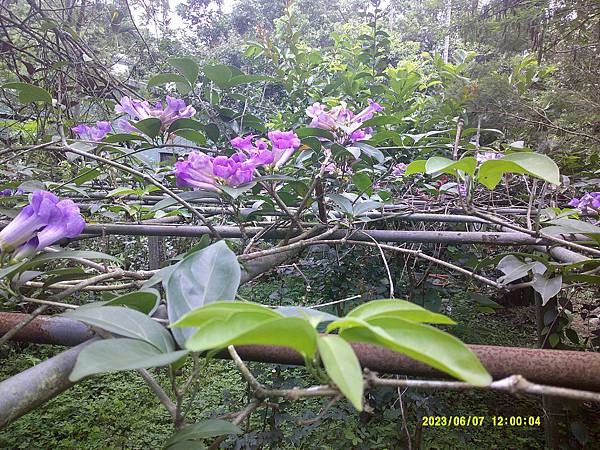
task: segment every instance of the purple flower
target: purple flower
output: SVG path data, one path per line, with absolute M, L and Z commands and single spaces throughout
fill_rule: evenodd
M 186 160 L 175 163 L 175 171 L 177 186 L 182 187 L 189 187 L 212 191 L 218 191 L 213 174 L 213 158 L 201 152 L 191 152 L 188 156 Z
M 52 213 L 48 224 L 39 231 L 36 236 L 27 241 L 26 243 L 17 248 L 13 255 L 13 260 L 20 260 L 24 258 L 29 257 L 42 250 L 46 247 L 64 238 L 72 238 L 78 236 L 84 230 L 85 222 L 80 213 L 79 207 L 70 199 L 65 199 L 57 203 L 55 208 Z
M 161 121 L 163 130 L 167 130 L 176 120 L 183 118 L 190 118 L 194 116 L 197 111 L 190 105 L 186 106 L 185 101 L 168 96 L 166 98 L 166 108 L 161 102 L 157 102 L 153 108 L 147 101 L 140 101 L 132 99 L 128 97 L 123 97 L 115 107 L 115 112 L 119 113 L 123 113 L 129 116 L 129 118 L 137 121 L 149 118 L 156 118 Z M 121 118 L 119 124 L 122 129 L 128 131 L 138 131 L 129 122 L 127 118 Z
M 13 249 L 31 239 L 38 230 L 47 225 L 55 213 L 57 204 L 59 200 L 54 194 L 46 191 L 37 191 L 33 193 L 32 199 L 30 204 L 21 210 L 19 214 L 0 232 L 0 250 L 3 252 Z
M 395 176 L 399 177 L 403 176 L 405 171 L 406 171 L 407 165 L 403 163 L 399 163 L 395 165 L 392 170 L 392 175 Z
M 372 118 L 374 114 L 383 110 L 383 107 L 371 99 L 368 99 L 369 106 L 355 116 L 353 120 L 357 122 L 361 123 Z
M 373 130 L 369 127 L 362 129 L 361 128 L 363 122 L 373 117 L 374 114 L 383 110 L 383 107 L 371 99 L 369 99 L 369 106 L 358 114 L 354 114 L 347 106 L 344 102 L 326 112 L 325 107 L 319 103 L 315 103 L 305 111 L 312 120 L 310 126 L 314 128 L 319 128 L 331 131 L 336 136 L 335 143 L 344 144 L 360 140 L 369 139 L 372 135 Z
M 588 193 L 586 192 L 580 199 L 574 198 L 567 204 L 570 206 L 575 207 L 586 213 L 590 210 L 600 210 L 600 192 L 592 192 Z
M 272 145 L 274 168 L 277 169 L 286 163 L 300 146 L 301 142 L 297 135 L 292 131 L 285 132 L 283 131 L 273 131 L 268 133 L 268 136 L 271 141 Z
M 475 156 L 475 157 L 479 164 L 489 160 L 498 159 L 502 158 L 504 156 L 500 153 L 499 153 L 492 151 L 485 151 L 487 152 L 480 153 L 478 152 Z
M 360 140 L 366 140 L 371 138 L 372 136 L 373 130 L 370 126 L 365 128 L 356 130 L 350 135 L 350 139 L 352 143 L 353 143 Z
M 94 128 L 84 124 L 81 124 L 70 129 L 78 135 L 82 139 L 90 141 L 98 142 L 102 140 L 112 130 L 111 123 L 107 121 L 99 121 Z
M 212 157 L 200 152 L 193 152 L 188 155 L 187 159 L 176 163 L 174 172 L 176 176 L 177 185 L 181 187 L 189 187 L 219 192 L 219 188 L 216 182 L 235 187 L 252 181 L 254 171 L 260 163 L 261 154 L 249 157 L 242 153 L 236 153 L 230 157 L 222 156 Z
M 35 191 L 32 196 L 30 204 L 23 209 L 0 233 L 0 251 L 5 252 L 17 248 L 13 259 L 19 259 L 30 256 L 64 237 L 74 237 L 80 234 L 83 230 L 85 223 L 76 204 L 71 200 L 60 200 L 55 195 L 47 191 Z
M 254 137 L 254 135 L 250 134 L 244 137 L 237 137 L 231 140 L 230 143 L 234 148 L 244 151 L 249 151 L 256 147 L 252 144 L 252 140 Z
M 23 190 L 19 188 L 15 190 L 13 190 L 9 188 L 8 188 L 1 191 L 0 192 L 0 196 L 9 196 L 22 195 L 24 191 Z

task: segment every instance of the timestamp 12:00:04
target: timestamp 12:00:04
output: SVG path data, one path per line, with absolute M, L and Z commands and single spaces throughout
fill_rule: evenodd
M 484 416 L 422 416 L 422 427 L 446 427 L 483 426 L 486 424 L 490 424 L 495 427 L 534 427 L 541 426 L 542 421 L 540 416 L 492 416 L 488 419 Z

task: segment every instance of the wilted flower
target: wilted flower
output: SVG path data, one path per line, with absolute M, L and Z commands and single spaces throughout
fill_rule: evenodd
M 407 165 L 403 163 L 399 163 L 395 165 L 392 170 L 392 175 L 395 176 L 399 177 L 403 176 L 405 171 L 406 171 Z
M 363 122 L 372 118 L 374 114 L 383 110 L 383 107 L 371 99 L 368 99 L 369 106 L 359 113 L 355 114 L 348 108 L 345 102 L 325 112 L 325 106 L 319 103 L 315 103 L 306 109 L 307 115 L 312 118 L 310 125 L 311 127 L 324 129 L 332 131 L 336 137 L 336 142 L 342 144 L 353 143 L 359 140 L 369 139 L 372 135 L 373 131 L 371 127 L 361 128 Z
M 66 237 L 74 237 L 80 234 L 83 230 L 85 223 L 76 204 L 71 200 L 59 200 L 57 196 L 47 191 L 35 191 L 32 196 L 31 202 L 0 232 L 0 251 L 5 252 L 16 249 L 13 259 L 21 259 L 32 255 L 59 240 Z
M 587 193 L 587 192 L 580 198 L 573 198 L 568 204 L 568 205 L 579 209 L 584 212 L 588 212 L 588 210 L 600 210 L 600 192 L 593 192 Z
M 126 96 L 121 99 L 119 104 L 115 105 L 115 112 L 127 114 L 129 118 L 138 121 L 150 118 L 156 118 L 161 121 L 163 130 L 167 130 L 177 119 L 194 117 L 196 110 L 190 105 L 186 105 L 184 101 L 166 95 L 166 108 L 161 102 L 157 102 L 153 108 L 147 101 L 140 101 L 132 99 Z M 127 131 L 138 131 L 126 118 L 122 118 L 119 122 L 120 127 Z
M 475 157 L 479 164 L 489 160 L 498 159 L 502 158 L 503 156 L 502 154 L 497 152 L 491 151 L 482 152 L 482 153 L 478 152 L 475 156 Z
M 83 124 L 77 125 L 76 127 L 72 127 L 71 130 L 78 135 L 82 139 L 90 141 L 99 142 L 111 131 L 112 127 L 110 122 L 106 121 L 100 121 L 96 122 L 96 126 L 90 126 Z

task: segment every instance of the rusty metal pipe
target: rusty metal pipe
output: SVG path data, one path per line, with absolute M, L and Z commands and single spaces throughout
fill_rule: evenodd
M 544 384 L 596 391 L 600 391 L 600 353 L 489 346 L 485 345 L 469 345 L 495 380 L 515 374 L 521 375 L 533 382 Z M 18 341 L 51 344 L 79 343 L 89 339 L 92 332 L 88 327 L 75 320 L 58 317 L 38 317 L 13 338 Z M 448 377 L 428 366 L 403 355 L 381 347 L 365 344 L 352 344 L 362 365 L 376 372 L 429 377 Z M 303 361 L 299 353 L 284 347 L 256 345 L 238 347 L 238 352 L 243 359 L 250 361 L 296 365 L 302 365 Z M 27 316 L 26 314 L 8 313 L 0 313 L 0 335 L 8 331 L 17 322 Z M 227 351 L 221 357 L 228 358 Z

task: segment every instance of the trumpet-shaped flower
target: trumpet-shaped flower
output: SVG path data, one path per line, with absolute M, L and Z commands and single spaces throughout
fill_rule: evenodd
M 90 126 L 83 124 L 78 125 L 70 129 L 75 133 L 82 139 L 90 141 L 99 142 L 111 131 L 112 127 L 110 122 L 106 121 L 98 121 L 95 126 Z
M 156 118 L 160 120 L 162 125 L 161 129 L 166 130 L 177 120 L 183 118 L 190 118 L 194 116 L 197 111 L 190 105 L 186 105 L 185 101 L 168 96 L 166 98 L 166 108 L 161 102 L 157 102 L 153 108 L 147 101 L 140 101 L 125 97 L 121 98 L 120 102 L 115 107 L 115 112 L 126 114 L 131 119 L 138 121 L 150 118 Z M 119 122 L 119 126 L 126 131 L 139 131 L 130 124 L 128 118 L 122 117 Z
M 373 117 L 375 113 L 382 111 L 383 107 L 371 99 L 368 99 L 369 105 L 358 114 L 354 114 L 347 106 L 345 102 L 342 102 L 337 106 L 326 111 L 325 106 L 319 103 L 315 103 L 306 109 L 306 114 L 312 119 L 310 126 L 314 128 L 319 128 L 331 131 L 336 137 L 335 141 L 340 144 L 354 143 L 359 140 L 369 139 L 372 135 L 373 130 L 369 127 L 361 128 L 363 123 Z
M 268 133 L 268 136 L 272 143 L 273 163 L 275 169 L 278 169 L 288 161 L 296 150 L 300 147 L 301 142 L 297 135 L 292 131 L 285 132 L 283 131 L 273 131 Z
M 587 193 L 587 192 L 580 198 L 574 198 L 567 204 L 570 206 L 575 207 L 579 209 L 584 212 L 588 212 L 590 210 L 600 210 L 600 192 L 593 192 Z
M 64 238 L 72 238 L 78 236 L 84 230 L 85 222 L 80 213 L 79 207 L 70 199 L 65 199 L 57 203 L 55 209 L 52 213 L 48 224 L 44 227 L 32 238 L 16 250 L 13 256 L 13 260 L 18 260 L 29 257 L 42 250 L 46 247 Z
M 35 191 L 32 196 L 30 204 L 23 209 L 0 233 L 0 252 L 6 252 L 18 248 L 13 259 L 17 259 L 29 256 L 49 245 L 65 237 L 75 237 L 82 232 L 85 223 L 76 204 L 71 200 L 59 200 L 57 196 L 47 191 Z

